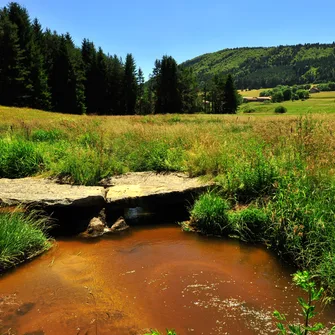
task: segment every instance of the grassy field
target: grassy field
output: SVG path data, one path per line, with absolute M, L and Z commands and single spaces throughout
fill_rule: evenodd
M 106 117 L 94 116 L 76 116 L 22 109 L 0 107 L 0 177 L 53 176 L 72 183 L 88 185 L 96 185 L 101 178 L 130 171 L 182 171 L 191 175 L 216 180 L 218 187 L 217 192 L 203 196 L 191 211 L 194 222 L 203 232 L 237 236 L 241 240 L 264 243 L 300 268 L 310 270 L 328 290 L 329 297 L 335 297 L 335 181 L 334 177 L 335 155 L 335 114 L 329 113 L 303 114 L 303 107 L 298 114 L 270 115 L 259 114 L 219 115 L 174 115 Z M 303 102 L 293 102 L 297 105 L 315 106 L 315 102 L 311 99 Z M 333 99 L 319 95 L 318 103 Z
M 281 105 L 285 106 L 288 110 L 287 114 L 296 115 L 308 113 L 317 114 L 326 114 L 335 113 L 335 92 L 321 92 L 312 94 L 308 100 L 303 101 L 299 100 L 295 101 L 287 101 L 280 103 L 262 103 L 254 102 L 243 104 L 240 108 L 240 113 L 251 113 L 255 115 L 269 115 L 273 114 L 276 106 Z M 258 97 L 260 92 L 264 90 L 262 88 L 261 90 L 241 91 L 240 94 L 246 97 Z

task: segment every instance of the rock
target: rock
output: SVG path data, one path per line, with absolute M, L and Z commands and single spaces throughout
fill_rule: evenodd
M 16 310 L 16 314 L 20 316 L 22 316 L 28 313 L 34 308 L 35 304 L 36 303 L 34 303 L 28 302 L 30 303 L 26 303 L 22 305 Z
M 62 185 L 58 184 L 54 181 L 47 179 L 30 178 L 12 179 L 0 179 L 0 204 L 7 206 L 27 205 L 32 206 L 74 206 L 78 207 L 91 206 L 103 206 L 105 203 L 103 187 L 85 186 Z
M 107 224 L 106 217 L 105 208 L 103 208 L 100 212 L 98 216 L 98 217 L 105 225 Z
M 130 228 L 127 224 L 123 217 L 120 217 L 112 226 L 109 230 L 110 233 L 119 232 L 124 231 Z
M 91 237 L 95 237 L 102 236 L 104 233 L 105 225 L 101 220 L 100 218 L 94 217 L 90 222 L 86 232 Z
M 204 192 L 214 185 L 213 183 L 206 183 L 197 178 L 191 178 L 182 173 L 170 173 L 138 172 L 136 173 L 129 173 L 119 176 L 114 176 L 113 179 L 106 179 L 103 183 L 106 187 L 98 186 L 79 186 L 59 184 L 54 180 L 40 178 L 0 179 L 0 206 L 16 206 L 21 205 L 25 206 L 42 208 L 50 210 L 54 213 L 69 209 L 70 214 L 73 209 L 83 212 L 91 208 L 97 209 L 105 207 L 109 210 L 142 207 L 154 207 L 189 203 L 193 201 L 197 194 Z
M 98 217 L 95 217 L 91 219 L 86 231 L 82 235 L 82 236 L 87 237 L 97 237 L 102 236 L 105 232 L 106 229 L 108 229 L 106 225 L 106 218 L 105 209 L 102 209 L 100 212 Z
M 166 173 L 144 172 L 135 172 L 113 177 L 113 185 L 107 189 L 106 200 L 107 204 L 117 205 L 121 207 L 136 207 L 141 205 L 146 202 L 155 202 L 167 204 L 179 203 L 183 202 L 186 198 L 192 198 L 192 195 L 206 191 L 209 187 L 213 186 L 213 183 L 205 183 L 197 178 L 191 178 L 182 173 Z

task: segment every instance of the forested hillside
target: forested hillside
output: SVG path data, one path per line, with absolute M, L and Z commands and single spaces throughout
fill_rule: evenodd
M 186 67 L 192 67 L 197 77 L 199 82 L 206 82 L 216 74 L 233 74 L 237 87 L 241 89 L 250 88 L 273 87 L 280 85 L 288 85 L 310 83 L 316 83 L 334 81 L 335 77 L 335 43 L 329 44 L 312 44 L 272 47 L 264 48 L 260 47 L 254 48 L 247 48 L 225 49 L 217 52 L 205 54 L 183 63 Z

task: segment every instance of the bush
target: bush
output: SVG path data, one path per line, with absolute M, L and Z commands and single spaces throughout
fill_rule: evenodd
M 256 112 L 256 109 L 255 108 L 248 105 L 249 106 L 247 106 L 243 108 L 241 108 L 241 112 L 244 113 L 252 113 Z
M 227 210 L 229 209 L 229 205 L 226 200 L 223 199 L 219 196 L 213 193 L 207 193 L 202 195 L 195 203 L 191 211 L 191 219 L 196 227 L 203 233 L 208 234 L 213 234 L 220 235 L 231 230 L 228 226 L 228 217 Z
M 268 97 L 272 96 L 273 92 L 273 90 L 263 90 L 265 91 L 261 91 L 259 95 L 261 97 Z
M 296 94 L 298 95 L 299 99 L 304 100 L 308 99 L 310 96 L 310 94 L 308 90 L 297 90 Z
M 275 109 L 275 113 L 282 113 L 280 114 L 285 113 L 287 112 L 287 108 L 281 105 L 277 106 Z
M 272 101 L 275 102 L 280 102 L 284 101 L 284 95 L 282 91 L 277 89 L 276 88 L 273 92 L 272 97 Z

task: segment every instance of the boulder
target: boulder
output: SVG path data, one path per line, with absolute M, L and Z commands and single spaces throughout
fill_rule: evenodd
M 105 229 L 108 229 L 106 225 L 106 220 L 105 209 L 102 209 L 98 217 L 95 217 L 91 219 L 88 226 L 86 231 L 82 234 L 82 236 L 87 237 L 97 237 L 101 236 L 105 233 Z
M 109 230 L 110 233 L 115 233 L 119 232 L 124 231 L 130 228 L 127 224 L 123 217 L 120 217 L 112 226 Z
M 129 227 L 123 217 L 121 217 L 109 228 L 106 223 L 106 218 L 105 209 L 103 209 L 99 214 L 99 216 L 91 219 L 86 231 L 80 235 L 83 237 L 90 238 L 92 238 L 99 237 L 105 234 L 107 234 L 118 233 L 126 230 L 130 228 Z

